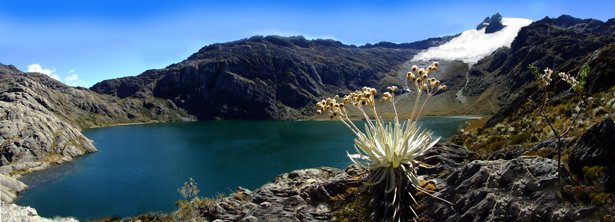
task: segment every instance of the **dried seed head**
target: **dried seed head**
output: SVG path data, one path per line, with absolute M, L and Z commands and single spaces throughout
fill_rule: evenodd
M 411 69 L 412 72 L 417 72 L 419 68 L 417 67 L 419 66 L 413 65 Z
M 550 77 L 552 74 L 553 72 L 554 71 L 549 68 L 547 68 L 544 70 L 545 74 L 546 74 Z
M 406 74 L 406 78 L 409 80 L 414 81 L 416 78 L 415 74 L 413 72 L 409 72 Z
M 388 92 L 384 92 L 386 93 L 383 93 L 382 99 L 386 101 L 390 100 L 392 98 L 392 94 Z
M 373 88 L 371 88 L 370 91 L 371 95 L 374 96 L 377 94 L 377 90 Z
M 425 74 L 425 70 L 421 68 L 418 70 L 418 74 L 421 76 Z

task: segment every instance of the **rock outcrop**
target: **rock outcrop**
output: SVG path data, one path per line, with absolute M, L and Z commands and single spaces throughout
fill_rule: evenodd
M 498 12 L 490 17 L 486 17 L 483 21 L 483 22 L 479 24 L 476 28 L 476 30 L 481 30 L 479 29 L 485 28 L 485 33 L 490 34 L 488 33 L 493 33 L 501 30 L 505 27 L 502 23 L 502 17 Z
M 435 145 L 430 149 L 425 152 L 423 156 L 416 158 L 420 161 L 428 165 L 429 167 L 420 166 L 417 170 L 417 175 L 441 175 L 450 173 L 461 167 L 470 161 L 470 159 L 474 157 L 474 153 L 473 153 L 464 147 L 451 143 L 446 143 L 442 144 L 440 143 Z
M 442 186 L 447 188 L 439 196 L 453 203 L 452 205 L 434 200 L 425 212 L 433 221 L 537 221 L 541 220 L 552 221 L 566 221 L 582 218 L 587 215 L 582 215 L 581 210 L 567 206 L 558 195 L 557 180 L 557 161 L 540 157 L 520 157 L 510 160 L 477 160 L 465 165 L 448 176 Z
M 476 156 L 464 147 L 452 144 L 438 144 L 428 151 L 421 160 L 426 163 L 434 166 L 427 171 L 419 169 L 418 173 L 437 182 L 437 188 L 442 191 L 437 196 L 453 203 L 451 204 L 429 197 L 423 200 L 427 206 L 423 213 L 429 221 L 532 221 L 543 220 L 552 221 L 573 220 L 587 217 L 585 216 L 582 209 L 567 206 L 559 195 L 557 169 L 557 164 L 555 160 L 539 157 L 520 156 L 510 159 L 488 160 L 470 160 Z
M 615 157 L 615 124 L 612 119 L 608 118 L 596 124 L 589 129 L 578 139 L 571 152 L 568 160 L 568 164 L 570 171 L 581 179 L 583 178 L 583 167 L 601 166 L 605 168 L 605 183 L 604 185 L 607 191 L 611 192 L 615 192 L 615 163 L 612 158 Z
M 0 202 L 3 202 L 10 203 L 14 201 L 17 193 L 22 191 L 27 188 L 27 185 L 26 185 L 22 182 L 14 178 L 1 174 L 0 175 Z
M 54 218 L 52 219 L 40 217 L 37 213 L 36 209 L 30 207 L 26 207 L 20 206 L 13 204 L 7 204 L 0 201 L 0 217 L 3 222 L 63 222 L 78 222 L 78 220 L 71 218 Z
M 254 191 L 247 190 L 240 188 L 233 196 L 220 199 L 208 208 L 212 209 L 203 216 L 208 219 L 215 221 L 327 221 L 334 220 L 330 203 L 333 196 L 345 192 L 347 187 L 360 182 L 359 175 L 362 171 L 352 166 L 345 170 L 331 168 L 317 168 L 298 170 L 278 176 L 273 182 L 264 185 Z

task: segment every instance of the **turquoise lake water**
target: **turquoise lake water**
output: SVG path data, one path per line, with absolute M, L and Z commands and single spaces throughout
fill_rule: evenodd
M 31 187 L 18 198 L 17 204 L 35 207 L 39 214 L 46 217 L 71 216 L 83 220 L 114 216 L 125 217 L 147 212 L 169 212 L 175 210 L 175 202 L 181 198 L 177 191 L 180 186 L 191 177 L 198 183 L 202 196 L 214 196 L 219 193 L 229 193 L 240 186 L 250 189 L 257 188 L 282 173 L 298 169 L 325 166 L 344 168 L 350 163 L 346 155 L 346 150 L 353 154 L 353 135 L 342 123 L 333 121 L 304 121 L 294 122 L 272 121 L 205 121 L 201 122 L 135 125 L 85 130 L 84 134 L 95 142 L 98 152 L 81 157 L 69 163 L 25 176 L 21 179 Z M 435 135 L 446 139 L 462 127 L 467 118 L 461 117 L 429 117 L 420 121 L 423 127 L 433 130 Z

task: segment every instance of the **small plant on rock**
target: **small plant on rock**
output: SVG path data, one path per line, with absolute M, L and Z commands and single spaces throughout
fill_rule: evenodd
M 539 88 L 539 92 L 542 92 L 542 101 L 539 101 L 539 115 L 545 120 L 555 139 L 555 147 L 557 151 L 557 156 L 558 166 L 557 164 L 558 177 L 561 182 L 561 153 L 562 139 L 569 133 L 582 110 L 578 110 L 566 128 L 562 130 L 556 128 L 553 120 L 546 114 L 545 109 L 549 101 L 549 92 L 553 78 L 552 78 L 554 71 L 548 68 L 544 69 L 544 73 L 540 73 L 537 67 L 531 64 L 528 67 L 530 71 L 535 77 Z M 581 94 L 583 87 L 572 75 L 562 72 L 557 75 L 559 78 L 570 86 L 570 90 L 574 91 L 577 95 Z M 579 75 L 581 78 L 580 82 L 584 83 L 589 71 L 589 67 L 585 66 Z
M 184 199 L 191 200 L 199 196 L 200 190 L 197 184 L 192 177 L 188 180 L 190 181 L 184 182 L 184 184 L 178 191 L 182 196 Z
M 398 90 L 396 86 L 388 87 L 386 92 L 381 95 L 380 99 L 391 102 L 395 116 L 393 120 L 387 121 L 379 115 L 376 106 L 378 94 L 377 89 L 366 87 L 342 97 L 327 98 L 316 104 L 318 114 L 327 113 L 331 119 L 338 119 L 350 129 L 356 136 L 354 143 L 356 154 L 347 154 L 355 164 L 367 169 L 368 173 L 365 182 L 367 193 L 370 198 L 367 205 L 370 210 L 370 220 L 405 221 L 416 218 L 418 215 L 412 205 L 417 203 L 413 194 L 420 192 L 434 196 L 432 191 L 423 188 L 415 170 L 420 163 L 415 159 L 438 142 L 439 138 L 433 138 L 431 132 L 420 128 L 416 121 L 429 98 L 448 88 L 439 81 L 429 75 L 438 69 L 438 63 L 434 62 L 425 69 L 413 66 L 411 71 L 407 73 L 406 79 L 416 87 L 416 98 L 408 119 L 400 121 L 398 111 L 395 105 L 395 94 Z M 365 126 L 363 131 L 350 119 L 346 107 L 352 106 L 359 110 L 365 120 Z
M 199 196 L 200 190 L 197 184 L 192 177 L 178 190 L 178 191 L 184 199 L 180 200 L 176 204 L 179 208 L 176 214 L 179 220 L 184 221 L 200 221 L 204 218 L 202 218 L 198 208 L 198 203 L 202 201 Z

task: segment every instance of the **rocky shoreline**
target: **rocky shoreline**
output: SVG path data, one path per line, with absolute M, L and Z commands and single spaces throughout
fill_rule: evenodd
M 24 221 L 31 222 L 77 222 L 78 220 L 71 218 L 55 218 L 51 219 L 42 217 L 40 217 L 35 209 L 30 207 L 24 206 L 20 206 L 15 204 L 0 202 L 0 217 L 3 222 L 26 222 Z

